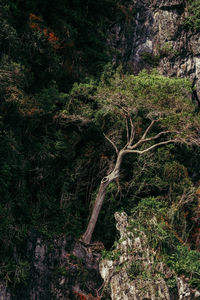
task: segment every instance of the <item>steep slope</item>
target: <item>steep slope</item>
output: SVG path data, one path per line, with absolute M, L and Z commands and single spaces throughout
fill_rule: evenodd
M 83 1 L 53 2 L 48 13 L 49 1 L 27 1 L 25 7 L 22 0 L 15 1 L 3 0 L 1 6 L 0 34 L 1 60 L 0 76 L 1 84 L 0 90 L 2 101 L 0 109 L 1 143 L 1 200 L 0 211 L 1 231 L 0 235 L 1 247 L 1 260 L 0 273 L 2 281 L 0 285 L 0 296 L 1 300 L 16 299 L 75 299 L 99 298 L 102 282 L 98 272 L 98 265 L 102 244 L 98 242 L 88 246 L 75 241 L 84 231 L 100 179 L 113 167 L 113 150 L 104 138 L 103 130 L 115 125 L 106 114 L 102 129 L 98 122 L 102 117 L 95 94 L 103 66 L 110 60 L 115 67 L 122 64 L 125 71 L 136 74 L 141 70 L 157 68 L 162 75 L 192 79 L 193 88 L 193 100 L 199 107 L 200 103 L 200 34 L 190 19 L 192 1 L 180 0 L 150 0 L 102 1 L 88 0 L 86 6 Z M 143 197 L 151 196 L 160 197 L 168 203 L 169 208 L 175 206 L 174 213 L 169 226 L 176 225 L 179 239 L 191 244 L 192 249 L 200 249 L 199 228 L 199 199 L 187 199 L 189 186 L 198 187 L 200 178 L 199 167 L 200 157 L 198 148 L 191 150 L 180 146 L 161 151 L 147 157 L 147 161 L 128 158 L 124 163 L 123 170 L 120 174 L 121 183 L 111 185 L 95 233 L 95 239 L 100 239 L 109 248 L 115 238 L 114 211 L 124 209 L 130 213 Z M 154 297 L 157 292 L 167 300 L 171 295 L 165 282 L 160 277 L 152 294 L 150 284 L 146 296 Z M 117 299 L 117 293 L 121 298 L 127 288 L 126 284 L 119 285 L 125 273 L 112 284 L 122 289 L 112 292 L 113 299 Z M 196 288 L 192 292 L 186 283 L 185 289 L 191 299 L 195 294 L 199 279 L 195 277 L 193 283 Z M 137 118 L 136 137 L 140 136 L 143 129 L 141 119 Z M 108 70 L 101 77 L 102 82 L 110 79 L 113 70 Z M 176 206 L 180 197 L 185 202 L 179 210 Z M 150 245 L 145 245 L 143 251 L 153 251 Z M 130 280 L 128 289 L 138 285 Z M 123 133 L 123 141 L 126 142 L 127 135 Z M 80 113 L 88 113 L 87 117 L 82 117 Z M 111 272 L 121 272 L 118 267 Z M 84 83 L 76 84 L 70 89 L 75 81 Z M 140 287 L 147 283 L 147 277 Z M 131 257 L 129 263 L 136 262 Z
M 147 236 L 141 228 L 132 227 L 133 221 L 124 213 L 115 213 L 116 227 L 120 234 L 120 238 L 115 248 L 111 253 L 107 254 L 108 258 L 103 259 L 100 263 L 100 271 L 101 275 L 104 280 L 105 286 L 110 287 L 112 300 L 141 300 L 145 299 L 158 300 L 176 300 L 180 299 L 185 300 L 199 299 L 200 295 L 200 290 L 190 288 L 188 284 L 188 278 L 182 275 L 180 276 L 176 276 L 175 272 L 168 267 L 157 254 L 155 250 L 149 247 L 149 242 Z M 157 223 L 156 217 L 150 221 Z
M 112 48 L 118 51 L 112 61 L 117 62 L 122 61 L 128 70 L 135 72 L 144 68 L 158 67 L 161 73 L 168 76 L 188 77 L 193 81 L 193 85 L 196 86 L 196 91 L 193 96 L 199 105 L 200 89 L 200 50 L 199 46 L 200 40 L 200 36 L 199 32 L 186 26 L 186 19 L 189 15 L 188 8 L 190 2 L 182 0 L 174 0 L 170 1 L 166 0 L 159 1 L 151 0 L 147 0 L 139 1 L 130 1 L 124 12 L 126 16 L 121 22 L 114 24 L 111 29 L 110 38 L 109 42 Z

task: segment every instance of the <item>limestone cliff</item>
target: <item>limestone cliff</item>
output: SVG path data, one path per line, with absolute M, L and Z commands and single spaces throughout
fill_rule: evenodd
M 121 62 L 125 65 L 127 70 L 131 70 L 131 72 L 137 72 L 144 68 L 148 68 L 157 67 L 162 74 L 169 76 L 187 77 L 191 79 L 196 89 L 194 93 L 194 99 L 199 105 L 200 89 L 200 33 L 193 32 L 192 30 L 186 30 L 184 23 L 185 18 L 188 14 L 187 1 L 181 0 L 164 0 L 160 1 L 152 0 L 132 0 L 124 11 L 124 18 L 115 23 L 110 29 L 109 42 L 113 51 L 115 50 L 117 54 L 114 55 L 113 62 Z
M 71 237 L 60 236 L 50 241 L 44 237 L 36 233 L 31 233 L 28 238 L 23 253 L 20 253 L 22 259 L 25 257 L 30 263 L 29 275 L 26 279 L 26 284 L 18 283 L 12 285 L 12 288 L 8 288 L 6 282 L 0 282 L 0 300 L 24 300 L 61 299 L 66 300 L 79 299 L 84 296 L 91 295 L 91 299 L 95 299 L 95 297 L 98 293 L 98 289 L 102 286 L 102 280 L 98 271 L 98 267 L 100 256 L 100 252 L 102 249 L 102 244 L 100 243 L 87 246 Z M 18 259 L 18 253 L 15 259 Z
M 115 213 L 115 218 L 117 222 L 116 227 L 120 234 L 120 238 L 116 247 L 110 255 L 108 259 L 103 259 L 100 264 L 100 272 L 105 282 L 105 286 L 109 286 L 111 290 L 111 296 L 112 300 L 143 300 L 147 299 L 156 300 L 176 300 L 180 299 L 185 300 L 198 299 L 200 293 L 196 290 L 191 290 L 188 285 L 183 276 L 178 277 L 174 277 L 174 273 L 157 257 L 155 251 L 149 247 L 147 238 L 144 232 L 136 228 L 130 231 L 129 226 L 130 220 L 124 212 L 122 213 Z M 169 282 L 173 277 L 176 278 L 176 289 L 170 290 L 170 286 Z

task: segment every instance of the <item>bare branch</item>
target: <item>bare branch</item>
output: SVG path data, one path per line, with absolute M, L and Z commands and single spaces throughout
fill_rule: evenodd
M 130 149 L 124 150 L 125 155 L 127 153 L 135 153 L 142 154 L 151 150 L 159 146 L 171 143 L 175 143 L 179 141 L 177 140 L 175 140 L 171 139 L 173 140 L 164 141 L 153 145 L 146 149 L 142 150 L 135 150 L 128 148 Z
M 133 143 L 135 135 L 135 128 L 132 120 L 130 117 L 131 131 L 130 140 L 129 144 L 131 147 L 132 142 Z
M 129 136 L 129 129 L 127 117 L 126 118 L 126 127 L 127 141 L 127 146 L 129 143 L 129 139 L 130 141 Z
M 151 124 L 148 126 L 140 140 L 135 144 L 131 146 L 131 144 L 129 144 L 127 148 L 131 150 L 135 149 L 137 147 L 145 140 L 146 136 L 151 129 L 154 124 L 156 121 L 157 120 L 152 120 Z
M 158 138 L 162 135 L 170 133 L 176 133 L 174 132 L 178 133 L 176 131 L 172 131 L 168 130 L 170 131 L 163 131 L 154 136 L 147 138 L 141 141 L 144 142 L 150 141 L 154 140 Z
M 114 148 L 115 149 L 117 156 L 119 152 L 119 151 L 117 147 L 114 142 L 110 139 L 103 133 L 104 137 L 109 141 Z
M 148 126 L 143 135 L 141 139 L 144 140 L 146 137 L 148 133 L 151 129 L 156 121 L 157 120 L 152 120 L 151 124 Z
M 120 104 L 120 106 L 124 112 L 128 115 L 129 115 L 129 111 L 122 106 Z
M 121 104 L 117 104 L 116 106 L 120 108 L 121 110 L 122 108 L 123 113 L 121 115 L 125 116 L 129 115 L 129 111 L 122 106 Z

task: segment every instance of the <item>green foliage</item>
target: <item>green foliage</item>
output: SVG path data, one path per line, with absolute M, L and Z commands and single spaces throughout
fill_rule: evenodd
M 154 55 L 151 53 L 147 52 L 143 52 L 141 56 L 144 61 L 145 62 L 154 67 L 158 66 L 161 58 L 160 57 L 159 55 Z
M 166 42 L 159 50 L 159 54 L 161 58 L 166 57 L 172 54 L 176 56 L 178 55 L 178 52 L 177 51 L 173 49 L 173 44 L 169 42 Z
M 101 253 L 101 257 L 102 259 L 113 260 L 117 260 L 120 256 L 121 255 L 120 250 L 117 250 L 116 248 L 117 242 L 115 242 L 110 250 L 108 250 L 104 249 Z
M 155 113 L 162 109 L 163 113 L 168 112 L 173 109 L 172 113 L 175 113 L 177 109 L 185 110 L 185 112 L 189 111 L 193 112 L 194 108 L 187 99 L 187 95 L 191 92 L 191 82 L 186 79 L 170 78 L 162 76 L 155 70 L 150 73 L 144 70 L 138 76 L 130 75 L 121 75 L 117 72 L 112 78 L 109 85 L 100 85 L 97 96 L 100 98 L 102 103 L 108 106 L 109 110 L 117 112 L 117 108 L 119 105 L 126 105 L 126 108 L 139 109 L 143 109 L 143 113 L 149 113 L 150 110 L 155 110 Z M 126 100 L 126 104 L 124 103 L 123 98 Z M 180 108 L 181 102 L 183 106 Z M 145 102 L 145 108 L 143 107 Z M 120 112 L 119 107 L 118 110 Z
M 97 108 L 97 104 L 94 98 L 94 95 L 96 91 L 97 87 L 97 83 L 93 80 L 92 79 L 85 83 L 75 83 L 67 96 L 67 99 L 66 108 L 63 113 L 78 115 L 76 116 L 82 117 L 82 116 L 88 120 L 88 119 L 92 119 L 95 113 L 95 109 Z
M 128 274 L 128 276 L 129 276 L 131 280 L 135 279 L 136 277 L 142 273 L 142 269 L 141 264 L 139 261 L 135 261 L 130 267 Z
M 122 137 L 126 129 L 126 123 L 125 121 L 127 116 L 131 117 L 133 122 L 138 128 L 142 132 L 147 125 L 149 120 L 156 119 L 158 120 L 157 130 L 169 130 L 178 133 L 171 136 L 173 140 L 176 137 L 186 141 L 187 142 L 190 134 L 192 134 L 194 123 L 199 121 L 195 119 L 195 108 L 187 98 L 191 89 L 191 84 L 187 79 L 170 78 L 164 77 L 160 75 L 155 71 L 149 74 L 148 72 L 144 71 L 137 76 L 131 75 L 122 75 L 117 71 L 109 83 L 102 82 L 99 87 L 95 96 L 99 103 L 99 109 L 96 115 L 96 119 L 99 124 L 103 124 L 103 129 L 112 140 L 118 145 L 123 141 Z
M 193 30 L 198 31 L 200 27 L 200 1 L 198 0 L 189 0 L 187 1 L 188 11 L 188 16 L 185 17 L 184 24 L 187 27 Z
M 147 236 L 148 234 L 149 241 L 153 247 L 153 248 L 157 249 L 161 249 L 163 251 L 169 251 L 173 243 L 177 243 L 173 236 L 168 229 L 164 221 L 164 217 L 166 218 L 167 213 L 168 209 L 166 203 L 162 202 L 155 198 L 151 197 L 140 200 L 136 208 L 131 211 L 135 220 L 132 225 L 133 227 L 138 223 L 138 219 L 142 230 L 147 231 Z
M 20 284 L 26 284 L 26 282 L 28 279 L 30 275 L 30 265 L 28 261 L 24 261 L 20 259 L 17 260 L 19 261 L 7 261 L 5 260 L 2 264 L 0 270 L 0 277 L 2 281 L 6 283 L 6 286 L 11 281 L 14 286 Z
M 144 231 L 148 238 L 149 245 L 154 248 L 157 252 L 160 258 L 168 265 L 170 269 L 174 271 L 177 276 L 184 275 L 188 278 L 190 286 L 198 289 L 200 286 L 200 276 L 199 251 L 191 250 L 184 245 L 183 234 L 181 238 L 177 232 L 183 232 L 186 228 L 184 223 L 182 229 L 178 228 L 177 224 L 183 216 L 182 214 L 174 218 L 181 218 L 175 221 L 171 214 L 170 210 L 174 211 L 174 204 L 172 204 L 171 208 L 168 207 L 169 203 L 159 201 L 159 199 L 151 198 L 145 198 L 147 199 L 142 199 L 132 212 L 132 221 L 130 229 L 132 228 L 138 228 L 143 231 Z M 173 282 L 171 282 L 171 288 L 173 288 Z M 179 203 L 179 210 L 181 210 L 181 207 Z
M 189 280 L 189 284 L 192 288 L 196 288 L 199 289 L 200 287 L 200 253 L 196 251 L 192 250 L 190 250 L 182 245 L 177 245 L 177 246 L 172 254 L 167 256 L 165 254 L 164 259 L 168 266 L 175 271 L 177 275 L 181 275 L 184 274 Z

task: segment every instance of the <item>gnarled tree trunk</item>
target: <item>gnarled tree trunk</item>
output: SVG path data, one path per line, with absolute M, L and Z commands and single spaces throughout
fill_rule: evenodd
M 105 196 L 107 188 L 110 183 L 115 180 L 119 177 L 119 173 L 123 155 L 124 154 L 124 150 L 123 150 L 118 153 L 116 164 L 112 172 L 101 180 L 101 182 L 97 196 L 95 202 L 89 222 L 86 230 L 82 237 L 82 241 L 87 244 L 89 244 L 91 241 L 92 235 L 95 228 L 96 223 L 102 206 Z

